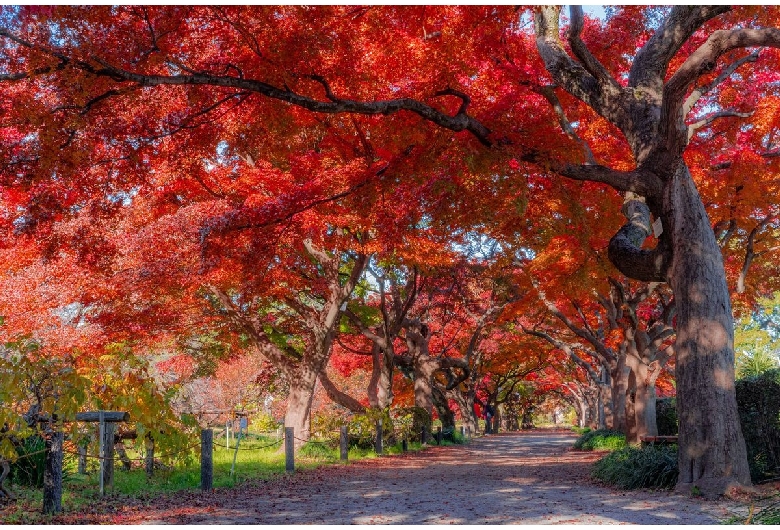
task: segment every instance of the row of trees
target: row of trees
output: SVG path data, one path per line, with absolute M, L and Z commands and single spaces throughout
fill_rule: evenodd
M 663 366 L 673 358 L 680 422 L 679 485 L 713 493 L 750 480 L 735 405 L 732 294 L 738 310 L 748 310 L 756 296 L 774 291 L 776 274 L 768 264 L 777 226 L 777 25 L 775 8 L 712 6 L 610 8 L 605 20 L 589 19 L 575 5 L 563 27 L 560 8 L 466 7 L 60 7 L 5 7 L 0 15 L 0 89 L 4 93 L 0 148 L 4 237 L 2 305 L 7 335 L 33 334 L 53 357 L 74 351 L 99 352 L 111 344 L 131 342 L 138 351 L 177 351 L 190 358 L 195 373 L 217 358 L 248 349 L 259 351 L 290 383 L 287 423 L 305 431 L 311 393 L 318 378 L 335 398 L 350 403 L 328 380 L 325 369 L 343 332 L 363 337 L 342 341 L 373 358 L 369 403 L 391 403 L 393 369 L 410 374 L 422 407 L 430 408 L 447 396 L 467 409 L 486 381 L 478 363 L 496 358 L 493 384 L 526 371 L 529 354 L 521 334 L 557 351 L 568 391 L 586 418 L 604 407 L 603 420 L 636 435 L 652 432 L 652 395 Z M 494 248 L 490 256 L 463 257 L 478 240 Z M 503 400 L 512 382 L 485 392 Z M 420 299 L 422 278 L 436 284 Z M 458 351 L 445 340 L 457 336 Z M 461 322 L 463 332 L 446 331 Z

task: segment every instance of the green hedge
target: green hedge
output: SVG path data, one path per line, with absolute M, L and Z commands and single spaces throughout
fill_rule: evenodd
M 744 378 L 736 381 L 736 396 L 741 427 L 745 439 L 752 481 L 756 482 L 780 476 L 780 369 L 772 369 L 758 375 Z M 677 435 L 677 419 L 674 398 L 658 399 L 656 406 L 659 435 Z
M 676 398 L 661 398 L 656 400 L 656 418 L 658 433 L 659 436 L 673 436 L 678 434 L 678 422 L 676 410 Z
M 601 482 L 623 489 L 649 488 L 654 489 L 672 489 L 676 483 L 678 475 L 677 456 L 677 446 L 650 446 L 638 448 L 629 446 L 612 452 L 594 464 L 591 476 Z
M 574 443 L 574 449 L 587 450 L 615 450 L 626 446 L 625 436 L 622 432 L 604 429 L 600 429 L 583 433 Z
M 743 433 L 747 448 L 751 477 L 756 482 L 780 475 L 780 369 L 772 369 L 758 375 L 744 378 L 736 382 L 737 403 Z

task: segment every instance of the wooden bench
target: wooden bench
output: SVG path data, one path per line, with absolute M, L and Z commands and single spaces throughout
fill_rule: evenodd
M 678 442 L 678 436 L 641 436 L 640 441 L 642 446 L 659 445 L 676 445 Z

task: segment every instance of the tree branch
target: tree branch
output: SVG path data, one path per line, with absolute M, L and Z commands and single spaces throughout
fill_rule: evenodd
M 321 384 L 330 399 L 335 403 L 342 406 L 355 413 L 361 413 L 365 412 L 366 407 L 359 402 L 358 400 L 339 390 L 329 378 L 325 370 L 322 370 L 318 377 Z
M 693 109 L 697 101 L 731 76 L 739 67 L 748 62 L 756 62 L 758 58 L 758 51 L 741 58 L 727 66 L 711 83 L 694 89 L 688 97 L 683 105 L 683 115 L 687 116 L 689 112 Z
M 652 234 L 649 208 L 643 199 L 630 194 L 626 194 L 623 211 L 628 221 L 610 240 L 608 248 L 608 256 L 611 263 L 626 276 L 633 279 L 650 282 L 665 282 L 670 260 L 670 256 L 661 242 L 656 249 L 648 250 L 641 248 L 644 240 Z
M 780 47 L 780 29 L 773 28 L 757 29 L 746 29 L 718 30 L 713 32 L 704 44 L 691 54 L 669 80 L 664 87 L 661 114 L 661 127 L 660 134 L 666 143 L 667 149 L 672 153 L 681 152 L 687 139 L 687 128 L 679 129 L 684 116 L 684 104 L 686 91 L 701 75 L 711 72 L 715 67 L 720 56 L 733 49 L 758 46 Z
M 693 123 L 689 124 L 687 138 L 688 142 L 698 130 L 713 123 L 717 119 L 728 117 L 735 117 L 746 118 L 752 116 L 755 112 L 740 112 L 732 110 L 722 110 L 724 111 L 715 112 Z
M 624 112 L 620 106 L 611 106 L 609 102 L 621 96 L 622 90 L 615 82 L 603 82 L 594 76 L 584 67 L 572 59 L 566 52 L 560 40 L 559 27 L 560 6 L 538 6 L 534 15 L 534 22 L 537 48 L 547 70 L 561 87 L 590 106 L 598 113 L 612 122 L 623 121 L 620 117 L 616 118 L 616 113 L 622 117 Z
M 629 73 L 628 87 L 647 87 L 651 92 L 660 94 L 668 66 L 670 61 L 681 47 L 706 21 L 730 10 L 730 6 L 690 6 L 678 5 L 673 7 L 670 13 L 653 35 L 636 55 Z
M 454 116 L 450 116 L 430 106 L 410 98 L 402 98 L 369 102 L 365 102 L 335 97 L 325 82 L 327 96 L 330 101 L 320 101 L 308 96 L 301 95 L 287 88 L 282 89 L 260 81 L 229 76 L 201 73 L 168 76 L 143 74 L 129 71 L 112 65 L 97 57 L 93 59 L 104 68 L 91 73 L 114 79 L 136 83 L 142 86 L 172 85 L 176 86 L 199 85 L 230 87 L 248 91 L 291 104 L 314 112 L 327 114 L 344 113 L 371 115 L 387 115 L 402 111 L 409 111 L 428 121 L 455 132 L 466 131 L 471 132 L 483 145 L 490 146 L 491 142 L 488 138 L 491 131 L 476 119 L 464 113 L 459 113 Z M 316 80 L 322 84 L 325 80 L 321 77 Z
M 644 197 L 660 197 L 663 189 L 663 183 L 656 175 L 645 169 L 639 169 L 632 171 L 620 171 L 599 165 L 565 165 L 554 169 L 563 176 L 576 180 L 604 183 L 621 192 L 632 192 Z
M 582 6 L 576 5 L 570 5 L 570 17 L 571 21 L 568 36 L 568 40 L 575 55 L 589 72 L 598 80 L 601 85 L 606 85 L 611 86 L 614 91 L 620 91 L 620 87 L 608 71 L 590 52 L 580 37 L 584 24 L 584 19 Z
M 546 86 L 535 90 L 549 102 L 558 118 L 559 123 L 565 134 L 578 143 L 579 143 L 585 155 L 587 165 L 595 165 L 596 163 L 594 155 L 587 142 L 580 137 L 574 129 L 566 116 L 560 101 L 554 91 L 554 87 Z

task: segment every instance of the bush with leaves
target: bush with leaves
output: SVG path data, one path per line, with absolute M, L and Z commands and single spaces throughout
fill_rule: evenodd
M 396 423 L 397 431 L 397 436 L 402 439 L 405 438 L 409 441 L 422 442 L 421 437 L 423 429 L 428 433 L 430 439 L 432 428 L 432 419 L 430 415 L 424 408 L 418 407 L 395 408 L 391 413 Z
M 367 409 L 364 414 L 355 415 L 350 421 L 348 425 L 349 439 L 349 444 L 360 448 L 367 449 L 374 447 L 376 436 L 376 424 L 378 420 L 382 421 L 383 440 L 387 444 L 395 443 L 395 436 L 393 423 L 388 409 Z
M 671 446 L 649 446 L 640 448 L 628 446 L 612 452 L 594 464 L 591 475 L 595 479 L 605 484 L 617 487 L 621 489 L 637 489 L 641 488 L 660 489 L 672 489 L 675 485 L 678 477 L 677 456 L 677 445 Z
M 616 450 L 626 446 L 625 436 L 622 432 L 605 429 L 601 429 L 587 432 L 580 436 L 574 443 L 574 449 L 583 450 Z
M 280 424 L 269 414 L 261 411 L 252 416 L 250 422 L 253 431 L 261 433 L 269 433 L 276 432 Z M 313 423 L 312 428 L 313 432 L 315 429 L 314 425 L 317 421 L 317 416 L 314 416 L 312 420 Z
M 773 369 L 757 375 L 741 379 L 736 382 L 736 396 L 741 425 L 747 448 L 751 477 L 755 481 L 765 480 L 780 475 L 780 369 Z
M 678 434 L 678 420 L 676 410 L 676 398 L 661 398 L 656 400 L 656 418 L 658 433 L 659 436 L 673 436 Z
M 43 488 L 43 481 L 45 458 L 44 450 L 45 446 L 44 439 L 38 434 L 28 437 L 16 444 L 16 451 L 18 456 L 11 466 L 10 480 L 17 485 L 39 488 Z

